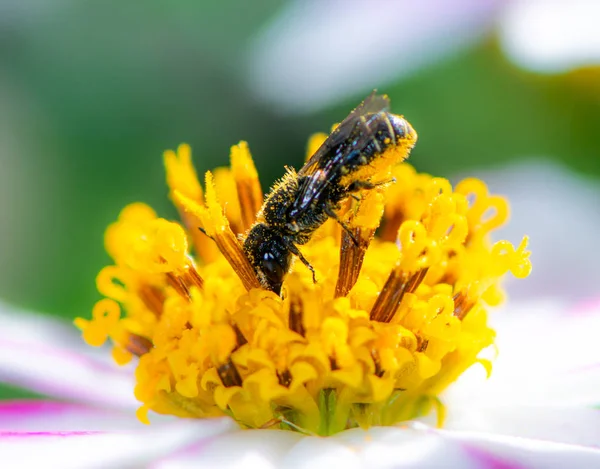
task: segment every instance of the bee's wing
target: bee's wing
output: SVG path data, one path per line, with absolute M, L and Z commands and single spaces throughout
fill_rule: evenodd
M 299 176 L 312 174 L 318 169 L 327 166 L 327 162 L 322 160 L 336 156 L 330 154 L 330 150 L 346 140 L 350 132 L 361 116 L 371 113 L 375 113 L 389 110 L 389 98 L 385 95 L 377 95 L 375 90 L 370 95 L 353 110 L 336 128 L 327 138 L 305 165 L 298 172 Z
M 298 212 L 310 206 L 311 202 L 317 198 L 329 184 L 332 178 L 343 165 L 348 153 L 354 150 L 349 144 L 344 152 L 332 151 L 347 139 L 350 133 L 362 116 L 389 110 L 389 98 L 385 95 L 377 95 L 374 90 L 362 103 L 353 110 L 329 136 L 305 165 L 298 172 L 298 177 L 305 176 L 299 188 L 298 196 L 293 205 L 294 211 Z M 369 134 L 365 132 L 365 139 L 372 138 Z M 362 147 L 359 141 L 357 147 Z

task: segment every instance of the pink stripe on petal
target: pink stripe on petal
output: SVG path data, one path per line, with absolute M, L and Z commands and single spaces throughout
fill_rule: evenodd
M 418 422 L 411 422 L 405 426 L 392 428 L 373 428 L 366 431 L 356 429 L 341 433 L 332 438 L 342 441 L 360 454 L 364 467 L 372 467 L 375 460 L 377 467 L 385 468 L 455 468 L 467 469 L 484 468 L 497 469 L 520 468 L 551 468 L 561 469 L 565 467 L 600 467 L 600 450 L 580 445 L 574 445 L 507 436 L 494 435 L 483 432 L 440 430 Z
M 0 382 L 6 382 L 52 396 L 85 402 L 91 402 L 121 408 L 135 408 L 136 404 L 133 395 L 133 367 L 123 368 L 115 365 L 106 349 L 92 349 L 85 344 L 76 328 L 70 324 L 41 315 L 32 314 L 6 305 L 0 302 Z
M 30 432 L 47 431 L 55 432 L 60 431 L 115 431 L 136 430 L 144 427 L 137 419 L 133 411 L 122 412 L 96 408 L 78 404 L 37 400 L 0 401 L 0 431 L 26 431 Z
M 0 440 L 9 440 L 13 438 L 17 439 L 26 438 L 53 437 L 65 437 L 82 436 L 93 435 L 103 433 L 101 432 L 72 431 L 42 432 L 28 432 L 6 431 L 0 431 Z
M 574 315 L 600 315 L 600 298 L 592 298 L 580 302 L 573 307 L 569 312 Z
M 583 446 L 508 436 L 495 435 L 477 432 L 464 432 L 428 429 L 443 438 L 458 443 L 465 453 L 479 463 L 490 461 L 501 462 L 511 468 L 532 467 L 537 467 L 562 469 L 566 467 L 600 467 L 600 449 Z
M 181 420 L 174 424 L 145 427 L 136 432 L 121 432 L 117 433 L 95 432 L 7 432 L 0 439 L 0 462 L 7 467 L 35 467 L 68 469 L 97 468 L 147 467 L 150 462 L 187 446 L 193 442 L 228 431 L 232 424 L 222 419 L 217 421 L 192 422 Z
M 525 469 L 526 466 L 523 466 L 510 461 L 498 455 L 493 454 L 477 446 L 466 443 L 462 444 L 463 449 L 470 459 L 472 459 L 477 462 L 480 467 L 488 469 Z

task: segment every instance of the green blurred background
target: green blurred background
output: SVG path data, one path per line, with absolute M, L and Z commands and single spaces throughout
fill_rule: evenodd
M 265 187 L 282 173 L 283 163 L 300 167 L 308 134 L 328 129 L 332 123 L 341 120 L 368 92 L 350 92 L 348 97 L 313 113 L 285 113 L 258 97 L 246 81 L 248 44 L 278 15 L 286 3 L 280 0 L 205 2 L 182 1 L 130 3 L 106 1 L 6 2 L 0 22 L 0 263 L 0 298 L 16 305 L 70 319 L 78 315 L 87 316 L 97 296 L 94 280 L 97 271 L 110 261 L 103 249 L 103 231 L 125 204 L 139 200 L 151 204 L 164 217 L 176 216 L 167 199 L 161 156 L 163 151 L 184 142 L 191 143 L 199 172 L 228 162 L 229 147 L 243 138 L 249 142 Z M 475 168 L 495 167 L 527 155 L 554 158 L 583 173 L 600 175 L 600 73 L 594 67 L 562 74 L 540 75 L 520 69 L 505 57 L 493 27 L 482 38 L 397 80 L 373 81 L 370 87 L 390 94 L 394 111 L 406 115 L 421 137 L 410 161 L 421 170 L 445 176 Z

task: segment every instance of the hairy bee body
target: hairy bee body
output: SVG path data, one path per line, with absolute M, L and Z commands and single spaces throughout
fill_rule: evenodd
M 318 228 L 330 217 L 340 221 L 335 213 L 341 202 L 354 192 L 375 187 L 371 178 L 384 168 L 404 159 L 416 141 L 416 133 L 404 118 L 387 112 L 389 102 L 387 98 L 373 93 L 340 124 L 299 172 L 288 169 L 286 174 L 267 196 L 259 214 L 257 223 L 250 229 L 244 243 L 244 251 L 253 267 L 262 286 L 279 294 L 284 278 L 290 267 L 293 256 L 297 256 L 312 271 L 311 265 L 302 255 L 297 246 L 306 244 Z

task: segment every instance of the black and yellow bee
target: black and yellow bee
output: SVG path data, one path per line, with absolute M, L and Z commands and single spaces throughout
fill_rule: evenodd
M 350 229 L 338 218 L 336 211 L 347 197 L 358 191 L 372 189 L 382 182 L 371 181 L 373 176 L 381 174 L 381 170 L 405 159 L 417 140 L 417 133 L 403 117 L 389 113 L 389 99 L 384 95 L 378 95 L 373 92 L 338 125 L 298 173 L 287 167 L 287 173 L 272 189 L 266 197 L 256 222 L 248 232 L 243 248 L 263 287 L 279 294 L 285 277 L 291 266 L 292 256 L 296 256 L 314 273 L 312 266 L 297 247 L 307 243 L 315 231 L 330 217 L 336 220 L 350 233 Z

